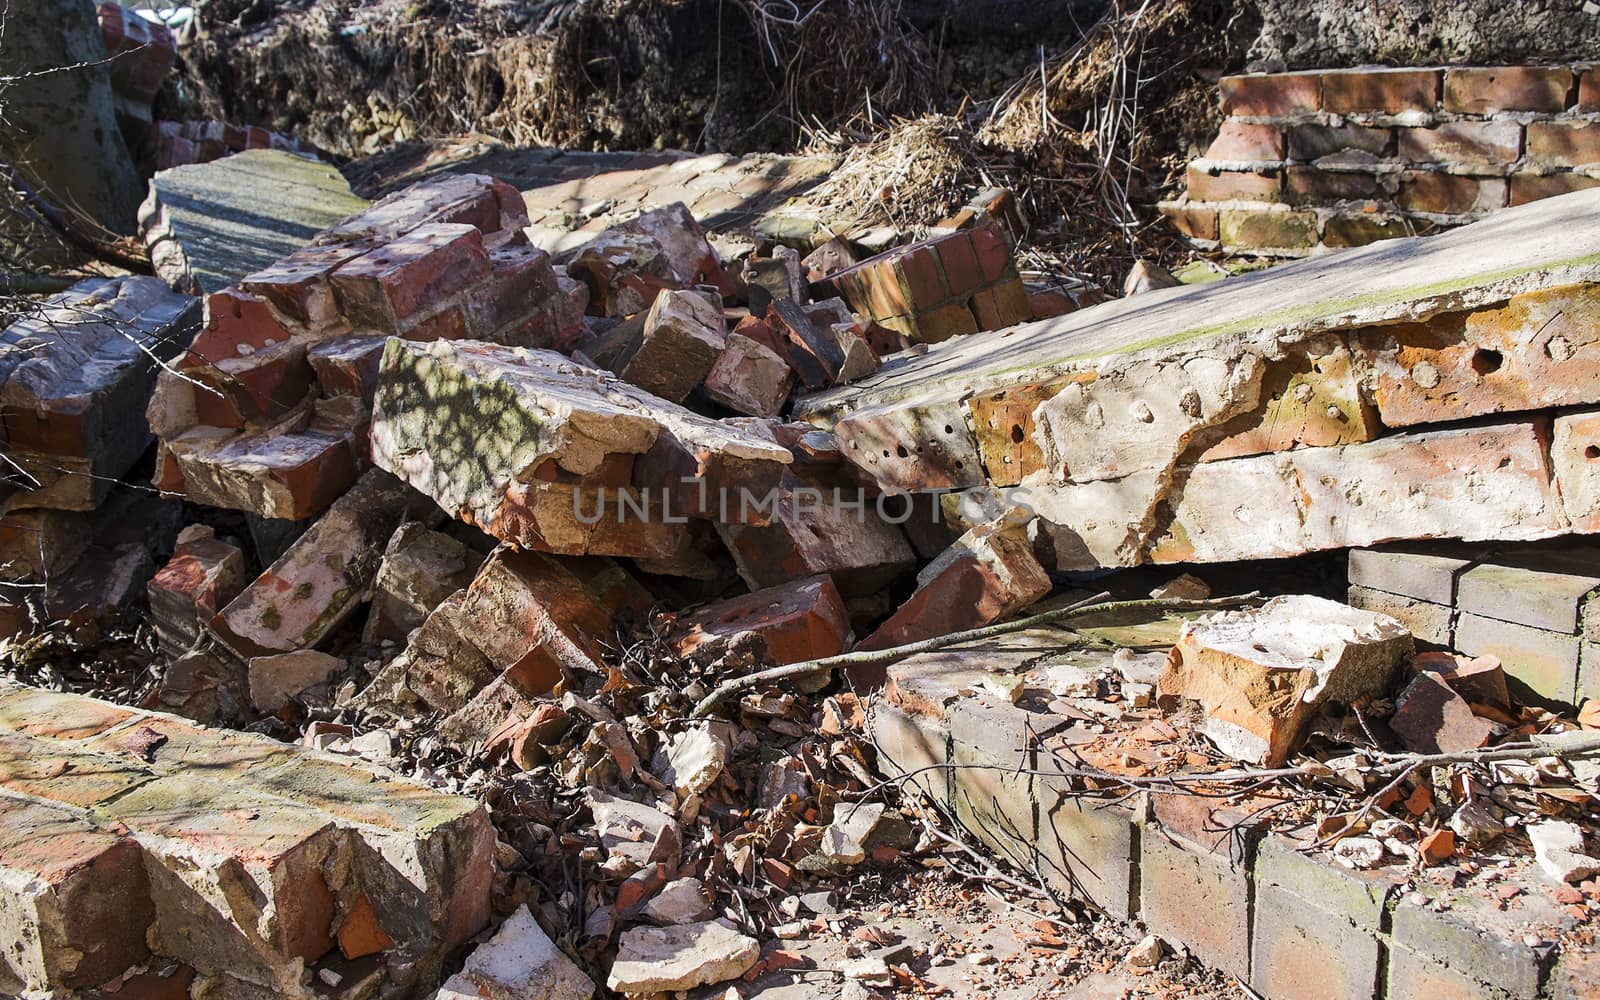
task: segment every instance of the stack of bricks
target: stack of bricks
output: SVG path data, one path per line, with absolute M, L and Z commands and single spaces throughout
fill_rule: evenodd
M 1520 700 L 1557 707 L 1572 706 L 1600 696 L 1600 548 L 1590 545 L 1550 547 L 1473 546 L 1440 544 L 1351 551 L 1349 562 L 1350 605 L 1388 614 L 1403 622 L 1422 642 L 1472 655 L 1497 657 Z
M 162 440 L 156 486 L 199 503 L 248 511 L 264 517 L 300 520 L 323 512 L 370 463 L 366 433 L 380 354 L 390 335 L 413 340 L 466 339 L 543 348 L 571 337 L 581 322 L 584 288 L 556 271 L 546 253 L 526 245 L 521 195 L 509 186 L 481 175 L 449 175 L 394 194 L 319 236 L 313 244 L 207 298 L 205 327 L 186 354 L 160 376 L 149 410 L 150 423 Z
M 1061 651 L 1058 637 L 1042 629 L 1009 634 L 1003 649 L 981 643 L 918 654 L 889 666 L 887 684 L 871 705 L 870 724 L 881 770 L 939 806 L 988 849 L 1042 878 L 1060 897 L 1078 899 L 1120 921 L 1136 921 L 1176 949 L 1276 1000 L 1422 1000 L 1438 996 L 1572 998 L 1590 995 L 1596 966 L 1591 949 L 1567 941 L 1590 921 L 1528 856 L 1504 859 L 1488 879 L 1422 880 L 1410 861 L 1353 871 L 1323 851 L 1308 852 L 1318 834 L 1279 806 L 1291 804 L 1280 790 L 1237 801 L 1115 787 L 1096 795 L 1080 768 L 1143 776 L 1156 760 L 1167 775 L 1173 732 L 1164 722 L 1096 716 L 1091 732 L 1051 709 L 1047 664 L 1092 654 Z M 1419 819 L 1438 806 L 1432 796 L 1404 814 Z
M 16 632 L 27 623 L 27 605 L 41 605 L 51 618 L 69 617 L 80 609 L 61 602 L 79 601 L 97 616 L 112 612 L 144 583 L 136 578 L 153 554 L 163 548 L 152 526 L 148 546 L 138 533 L 117 539 L 120 520 L 137 524 L 141 517 L 158 519 L 159 501 L 139 501 L 117 485 L 141 461 L 153 439 L 143 413 L 158 367 L 182 351 L 198 324 L 198 303 L 149 276 L 83 280 L 0 333 L 0 555 L 0 636 Z M 91 546 L 99 546 L 79 574 L 72 573 Z
M 856 312 L 870 316 L 874 322 L 919 343 L 934 343 L 983 330 L 1001 330 L 1033 318 L 1026 291 L 1013 263 L 1009 237 L 997 221 L 925 241 L 897 248 L 834 273 L 812 285 L 815 295 L 841 297 Z
M 249 149 L 275 149 L 311 156 L 320 156 L 320 151 L 310 143 L 256 126 L 240 126 L 214 121 L 159 121 L 157 125 L 155 169 L 161 170 L 173 167 L 208 162 Z
M 1398 236 L 1422 234 L 1471 221 L 1491 211 L 1600 184 L 1600 70 L 1582 66 L 1508 66 L 1311 71 L 1226 77 L 1221 80 L 1222 108 L 1228 119 L 1202 158 L 1188 165 L 1186 196 L 1159 206 L 1173 224 L 1200 245 L 1255 255 L 1303 256 L 1320 247 L 1349 247 Z
M 436 983 L 444 963 L 489 921 L 495 836 L 484 807 L 472 799 L 439 793 L 353 761 L 254 735 L 205 729 L 171 716 L 138 711 L 83 697 L 15 686 L 0 686 L 0 918 L 9 945 L 0 954 L 0 991 L 8 995 L 75 997 L 277 996 L 294 998 L 408 995 Z

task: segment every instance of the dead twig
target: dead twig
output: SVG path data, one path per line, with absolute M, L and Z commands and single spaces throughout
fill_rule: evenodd
M 1172 599 L 1147 599 L 1113 602 L 1108 592 L 1103 592 L 1063 608 L 1015 620 L 949 634 L 881 650 L 861 650 L 767 669 L 725 682 L 699 702 L 691 714 L 695 718 L 703 717 L 729 696 L 761 684 L 804 675 L 833 672 L 843 668 L 887 664 L 912 655 L 1043 626 L 1057 625 L 1092 614 L 1110 614 L 1142 610 L 1174 612 L 1232 607 L 1259 599 L 1257 593 L 1198 601 L 1183 601 Z

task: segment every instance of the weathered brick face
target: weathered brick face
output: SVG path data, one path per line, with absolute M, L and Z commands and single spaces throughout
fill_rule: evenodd
M 1172 225 L 1192 240 L 1254 255 L 1302 257 L 1319 248 L 1351 247 L 1465 223 L 1495 210 L 1600 184 L 1587 171 L 1600 161 L 1600 126 L 1581 117 L 1593 103 L 1592 70 L 1565 66 L 1369 68 L 1225 76 L 1219 84 L 1225 121 L 1203 157 L 1188 165 L 1186 195 L 1159 206 Z M 1283 202 L 1309 211 L 1305 216 L 1272 219 L 1266 209 Z

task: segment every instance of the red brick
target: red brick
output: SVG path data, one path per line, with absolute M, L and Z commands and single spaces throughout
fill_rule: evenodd
M 1383 156 L 1388 152 L 1392 136 L 1391 129 L 1370 127 L 1355 124 L 1329 125 L 1312 123 L 1292 126 L 1288 131 L 1288 156 L 1294 160 L 1318 160 L 1327 156 L 1366 154 L 1373 158 Z
M 323 395 L 329 397 L 351 394 L 370 401 L 376 388 L 378 375 L 378 368 L 386 341 L 385 337 L 349 337 L 328 340 L 307 350 L 307 359 L 315 374 Z
M 972 293 L 987 283 L 983 277 L 971 240 L 965 231 L 935 240 L 932 245 L 937 251 L 948 286 L 953 295 L 962 296 Z
M 495 342 L 507 342 L 500 334 L 508 328 L 523 324 L 532 316 L 550 308 L 553 299 L 560 294 L 549 256 L 545 251 L 529 246 L 509 246 L 490 253 L 491 273 L 487 282 L 473 291 L 467 311 L 469 324 L 473 338 Z M 555 331 L 550 329 L 547 337 L 520 346 L 549 347 Z
M 1600 111 L 1600 69 L 1591 67 L 1582 70 L 1579 81 L 1576 110 L 1583 112 L 1595 112 Z
M 939 264 L 939 254 L 930 244 L 921 244 L 902 252 L 895 260 L 896 270 L 900 273 L 907 298 L 914 310 L 919 311 L 935 308 L 950 297 L 950 292 L 946 287 Z
M 151 617 L 164 647 L 175 654 L 187 650 L 206 623 L 242 589 L 246 582 L 244 554 L 238 547 L 207 535 L 180 540 L 172 557 L 150 581 L 147 586 Z
M 1459 121 L 1444 123 L 1431 128 L 1403 128 L 1398 131 L 1398 149 L 1401 157 L 1414 163 L 1433 163 L 1486 168 L 1502 167 L 1516 161 L 1521 154 L 1522 128 L 1516 121 Z
M 1207 148 L 1204 154 L 1205 159 L 1215 161 L 1281 161 L 1284 157 L 1284 135 L 1282 130 L 1277 126 L 1225 120 L 1218 135 Z
M 1527 126 L 1527 152 L 1529 160 L 1552 166 L 1575 166 L 1600 163 L 1600 123 L 1533 122 Z
M 5 796 L 0 802 L 0 868 L 10 873 L 0 894 L 9 918 L 22 933 L 8 941 L 5 965 L 23 976 L 32 989 L 89 991 L 149 957 L 145 935 L 153 917 L 142 853 L 133 841 L 93 826 L 66 811 Z
M 1285 181 L 1286 201 L 1298 205 L 1347 200 L 1363 200 L 1375 197 L 1380 193 L 1377 176 L 1368 173 L 1324 171 L 1314 167 L 1293 166 L 1288 169 Z
M 335 319 L 329 277 L 340 266 L 374 248 L 372 241 L 361 241 L 356 243 L 306 247 L 241 280 L 241 288 L 270 302 L 285 315 L 304 322 L 324 323 Z
M 331 276 L 335 294 L 345 316 L 353 323 L 384 332 L 401 332 L 413 318 L 431 311 L 444 298 L 486 277 L 491 270 L 481 231 L 464 224 L 437 223 L 420 227 L 339 267 Z
M 1530 173 L 1514 173 L 1510 179 L 1509 205 L 1516 206 L 1542 199 L 1600 186 L 1600 178 L 1594 178 L 1579 174 L 1563 173 L 1542 176 Z
M 1401 177 L 1397 203 L 1408 211 L 1443 214 L 1462 214 L 1486 211 L 1504 206 L 1507 198 L 1507 182 L 1502 178 L 1478 178 L 1428 171 L 1406 171 Z
M 180 473 L 185 495 L 196 503 L 254 512 L 262 516 L 298 520 L 318 514 L 354 483 L 358 470 L 351 440 L 345 435 L 313 430 L 267 436 L 246 435 L 233 438 L 202 426 L 165 443 Z
M 404 335 L 409 340 L 421 342 L 440 340 L 459 340 L 468 339 L 469 335 L 467 319 L 459 306 L 452 305 L 416 322 Z
M 1279 171 L 1221 171 L 1214 174 L 1191 163 L 1186 174 L 1189 198 L 1194 201 L 1215 202 L 1233 201 L 1276 202 L 1282 200 L 1281 187 L 1281 175 Z
M 1563 67 L 1500 66 L 1496 67 L 1454 67 L 1445 69 L 1443 88 L 1443 107 L 1446 112 L 1466 114 L 1490 114 L 1503 111 L 1521 111 L 1555 113 L 1566 109 L 1574 78 L 1572 71 Z
M 990 223 L 972 229 L 969 234 L 984 279 L 988 282 L 998 281 L 1014 271 L 1012 256 L 1012 246 L 1003 229 L 998 224 Z
M 1213 241 L 1218 239 L 1218 215 L 1216 209 L 1186 203 L 1172 204 L 1161 205 L 1161 212 L 1179 232 L 1193 239 Z
M 315 386 L 315 374 L 306 358 L 305 342 L 287 341 L 245 356 L 223 359 L 209 366 L 191 369 L 186 374 L 198 382 L 216 389 L 215 394 L 199 387 L 195 391 L 196 414 L 201 423 L 211 426 L 232 427 L 273 422 L 304 401 Z
M 1324 72 L 1321 79 L 1323 109 L 1340 114 L 1372 112 L 1393 114 L 1408 111 L 1433 111 L 1438 104 L 1441 74 L 1439 70 L 1419 69 L 1358 69 Z
M 688 632 L 675 642 L 679 655 L 714 659 L 759 637 L 767 658 L 780 665 L 834 655 L 845 650 L 850 633 L 849 615 L 833 582 L 828 576 L 815 576 L 716 603 L 679 621 Z
M 271 311 L 264 299 L 232 288 L 208 296 L 206 307 L 206 324 L 190 346 L 184 365 L 200 362 L 213 364 L 222 360 L 247 356 L 288 340 L 292 335 Z
M 1219 82 L 1223 113 L 1227 115 L 1249 117 L 1283 116 L 1303 112 L 1314 112 L 1322 107 L 1322 75 L 1315 72 L 1303 73 L 1263 74 L 1223 77 Z

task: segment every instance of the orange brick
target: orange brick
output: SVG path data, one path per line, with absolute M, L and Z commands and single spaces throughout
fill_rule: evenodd
M 1561 173 L 1542 176 L 1530 173 L 1513 173 L 1510 178 L 1509 205 L 1516 206 L 1545 198 L 1566 194 L 1600 185 L 1600 179 L 1572 173 Z
M 1438 163 L 1461 167 L 1495 168 L 1504 166 L 1517 160 L 1521 153 L 1522 127 L 1515 121 L 1458 121 L 1445 123 L 1429 128 L 1403 128 L 1398 130 L 1398 149 L 1401 157 L 1414 163 Z
M 766 657 L 779 665 L 834 655 L 844 650 L 850 631 L 849 617 L 838 591 L 829 576 L 815 576 L 715 603 L 681 620 L 686 633 L 674 643 L 680 655 L 711 660 L 733 649 L 744 648 L 758 638 Z
M 1323 109 L 1339 114 L 1362 113 L 1398 113 L 1406 111 L 1433 111 L 1438 104 L 1441 74 L 1439 70 L 1415 69 L 1356 69 L 1332 71 L 1321 74 Z
M 1179 232 L 1194 239 L 1215 241 L 1218 237 L 1218 214 L 1216 209 L 1185 203 L 1181 204 L 1163 204 L 1160 211 Z
M 1445 70 L 1443 86 L 1443 107 L 1446 112 L 1468 114 L 1490 114 L 1503 111 L 1560 112 L 1566 109 L 1568 96 L 1574 81 L 1573 71 L 1563 67 L 1501 66 L 1497 67 L 1453 67 Z
M 1282 116 L 1303 112 L 1313 112 L 1321 108 L 1322 77 L 1319 72 L 1303 73 L 1259 74 L 1225 77 L 1219 81 L 1222 111 L 1225 115 L 1250 117 Z
M 1408 211 L 1441 214 L 1463 214 L 1487 211 L 1504 206 L 1507 198 L 1507 181 L 1502 178 L 1479 178 L 1428 171 L 1406 171 L 1401 178 L 1397 203 Z
M 1191 164 L 1186 173 L 1189 198 L 1196 201 L 1217 202 L 1238 200 L 1264 202 L 1276 202 L 1282 200 L 1280 171 L 1221 171 L 1213 173 Z
M 1238 161 L 1281 161 L 1284 156 L 1284 132 L 1276 126 L 1242 122 L 1230 119 L 1224 122 L 1217 136 L 1207 148 L 1204 155 L 1207 160 Z
M 1529 159 L 1549 166 L 1576 166 L 1600 163 L 1600 123 L 1533 122 L 1527 126 L 1527 152 Z

